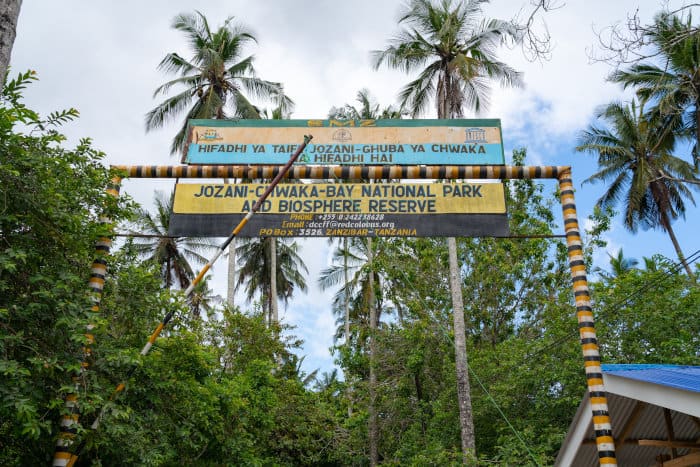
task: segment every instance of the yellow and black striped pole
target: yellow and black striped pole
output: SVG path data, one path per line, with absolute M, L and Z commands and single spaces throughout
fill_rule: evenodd
M 566 171 L 558 175 L 569 262 L 572 278 L 579 330 L 580 339 L 584 360 L 584 364 L 588 390 L 591 404 L 594 430 L 600 466 L 617 466 L 614 441 L 606 394 L 603 383 L 601 361 L 598 343 L 595 330 L 589 290 L 574 197 L 574 192 L 570 171 Z
M 85 344 L 83 348 L 83 358 L 79 373 L 73 377 L 73 391 L 65 396 L 64 412 L 61 418 L 60 429 L 54 451 L 53 466 L 72 466 L 76 460 L 70 452 L 79 423 L 80 414 L 78 400 L 78 394 L 80 386 L 80 381 L 89 367 L 94 341 L 93 331 L 100 309 L 104 286 L 107 267 L 107 260 L 112 244 L 112 237 L 105 236 L 98 239 L 95 248 L 95 258 L 91 266 L 91 271 L 88 286 L 92 304 L 88 313 L 89 317 L 85 337 Z M 107 193 L 117 198 L 119 194 L 121 178 L 115 176 L 107 188 Z M 100 217 L 100 223 L 111 230 L 112 220 L 105 216 Z
M 287 163 L 282 167 L 266 189 L 254 204 L 246 215 L 233 230 L 229 236 L 219 248 L 215 255 L 206 263 L 184 292 L 184 296 L 188 297 L 205 275 L 247 223 L 260 208 L 274 188 L 287 173 L 303 151 L 313 136 L 307 135 L 302 143 L 292 155 Z M 141 356 L 146 356 L 164 328 L 165 328 L 174 315 L 174 311 L 172 310 L 166 314 L 150 336 L 140 352 Z M 104 405 L 99 414 L 95 419 L 91 426 L 92 431 L 98 429 L 105 409 Z M 126 388 L 126 382 L 121 382 L 115 388 L 109 400 L 111 400 Z M 71 460 L 71 464 L 58 464 L 61 465 L 70 465 L 77 460 L 83 445 L 81 445 L 74 455 L 69 455 Z M 136 368 L 133 365 L 127 373 L 127 381 L 132 375 Z
M 568 166 L 503 166 L 467 165 L 405 166 L 401 165 L 363 166 L 324 166 L 298 165 L 290 169 L 286 177 L 292 179 L 342 179 L 346 180 L 411 179 L 556 179 L 560 173 L 570 170 Z M 284 169 L 279 166 L 224 165 L 158 166 L 136 165 L 138 166 L 114 166 L 133 178 L 229 178 L 270 179 L 276 176 Z

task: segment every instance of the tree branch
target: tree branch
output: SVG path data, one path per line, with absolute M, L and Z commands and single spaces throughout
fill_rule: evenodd
M 597 37 L 597 54 L 593 46 L 588 51 L 589 61 L 594 62 L 603 62 L 615 68 L 640 62 L 656 57 L 664 53 L 664 51 L 650 48 L 652 38 L 656 32 L 656 25 L 643 25 L 639 15 L 639 8 L 634 13 L 628 16 L 626 22 L 619 22 L 598 30 L 593 29 Z M 660 11 L 669 16 L 681 15 L 681 18 L 690 13 L 692 8 L 700 6 L 700 3 L 694 3 L 682 6 L 671 11 L 666 0 L 666 6 Z M 700 29 L 696 27 L 676 37 L 674 43 L 682 41 L 691 35 L 700 33 Z
M 559 0 L 529 0 L 529 7 L 522 8 L 518 13 L 511 21 L 513 27 L 515 31 L 516 43 L 520 44 L 523 54 L 527 60 L 532 62 L 537 61 L 550 60 L 553 48 L 551 41 L 551 36 L 542 15 L 546 13 L 563 7 L 565 4 Z

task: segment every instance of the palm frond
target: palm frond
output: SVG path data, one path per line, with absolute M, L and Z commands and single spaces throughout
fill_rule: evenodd
M 177 78 L 169 81 L 157 87 L 153 94 L 153 97 L 156 97 L 161 94 L 165 94 L 169 91 L 172 86 L 181 85 L 187 86 L 187 91 L 193 95 L 202 85 L 201 76 L 199 75 L 191 75 Z
M 146 131 L 148 131 L 162 127 L 167 121 L 174 118 L 188 107 L 192 100 L 192 93 L 188 90 L 187 90 L 167 99 L 146 114 L 145 121 Z
M 284 94 L 282 86 L 280 83 L 272 82 L 252 77 L 242 77 L 237 79 L 243 89 L 254 97 L 266 99 Z
M 198 71 L 199 67 L 196 65 L 191 63 L 176 53 L 168 53 L 158 65 L 157 69 L 169 74 L 187 75 L 194 72 Z
M 416 117 L 424 112 L 430 104 L 430 99 L 435 95 L 435 88 L 434 77 L 439 74 L 439 63 L 435 62 L 425 69 L 417 79 L 407 84 L 399 93 L 399 99 L 401 108 L 408 109 L 412 117 Z

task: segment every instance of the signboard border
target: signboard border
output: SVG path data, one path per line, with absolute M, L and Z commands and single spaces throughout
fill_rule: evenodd
M 501 119 L 491 119 L 366 119 L 352 120 L 330 119 L 301 119 L 279 120 L 253 119 L 228 119 L 224 120 L 208 119 L 192 119 L 188 120 L 185 143 L 182 154 L 181 163 L 193 165 L 206 165 L 210 162 L 191 162 L 187 161 L 189 150 L 193 137 L 194 127 L 233 128 L 381 128 L 411 128 L 434 127 L 476 127 L 497 128 L 500 140 L 499 146 L 502 163 L 498 164 L 481 164 L 485 165 L 505 165 L 505 149 L 503 143 L 503 136 L 501 124 Z M 249 165 L 272 165 L 268 162 L 262 162 L 258 164 L 245 163 Z M 444 165 L 444 161 L 433 164 L 422 164 L 425 165 Z M 227 165 L 235 165 L 241 162 L 235 162 Z M 412 164 L 397 164 L 401 165 L 414 165 Z

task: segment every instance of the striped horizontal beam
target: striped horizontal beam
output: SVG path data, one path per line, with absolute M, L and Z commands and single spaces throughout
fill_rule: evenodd
M 294 165 L 284 177 L 288 179 L 336 179 L 351 180 L 384 179 L 555 179 L 571 171 L 569 166 L 320 166 Z M 278 175 L 283 166 L 214 165 L 140 166 L 113 166 L 112 168 L 121 171 L 124 177 L 135 178 L 228 178 L 271 179 Z

